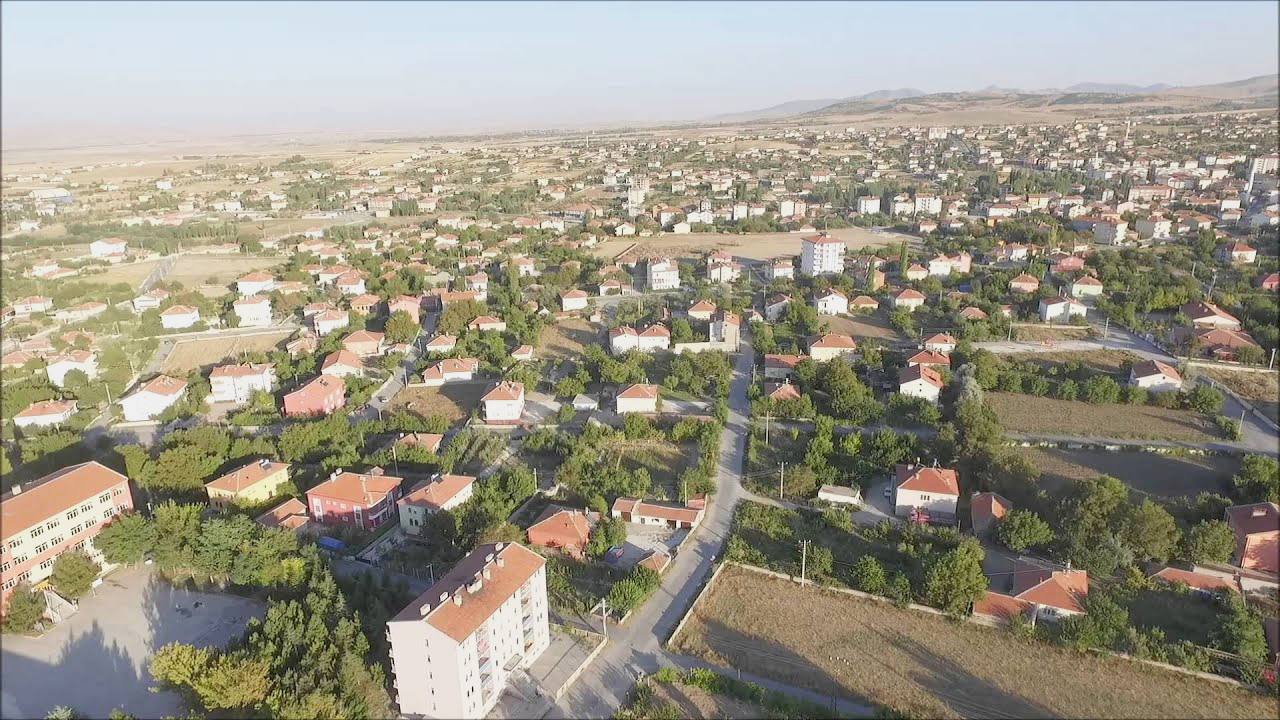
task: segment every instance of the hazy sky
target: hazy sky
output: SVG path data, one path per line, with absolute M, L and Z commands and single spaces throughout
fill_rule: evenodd
M 382 3 L 368 2 L 66 3 L 4 1 L 2 8 L 2 120 L 9 140 L 25 131 L 110 134 L 124 130 L 205 133 L 325 130 L 464 131 L 607 122 L 697 119 L 799 99 L 848 96 L 888 87 L 914 87 L 926 91 L 972 90 L 991 85 L 1026 88 L 1062 87 L 1079 82 L 1204 84 L 1277 72 L 1277 3 L 835 3 Z

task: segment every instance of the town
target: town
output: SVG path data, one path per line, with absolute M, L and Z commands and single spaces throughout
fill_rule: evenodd
M 364 141 L 319 150 L 303 143 L 187 156 L 120 150 L 110 160 L 6 162 L 3 181 L 2 436 L 4 717 L 318 716 L 347 717 L 1101 717 L 1274 717 L 1280 659 L 1280 371 L 1280 143 L 1274 107 L 1171 113 L 1102 103 L 1035 122 L 847 124 L 820 114 L 718 126 Z

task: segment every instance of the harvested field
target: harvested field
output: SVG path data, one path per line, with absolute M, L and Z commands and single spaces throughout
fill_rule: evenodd
M 901 341 L 907 339 L 903 334 L 888 324 L 887 311 L 883 309 L 867 315 L 857 315 L 824 317 L 831 332 L 850 335 L 855 338 L 875 338 L 891 342 Z
M 268 270 L 283 263 L 283 259 L 275 257 L 257 257 L 238 255 L 197 255 L 179 257 L 164 279 L 166 283 L 179 282 L 188 287 L 206 284 L 225 286 L 244 274 L 254 270 Z M 135 287 L 145 280 L 160 260 L 149 260 L 141 262 L 120 265 L 109 268 L 103 273 L 91 276 L 92 280 L 110 284 L 123 282 Z
M 462 421 L 470 418 L 473 411 L 479 407 L 480 399 L 488 389 L 488 383 L 477 382 L 475 383 L 451 383 L 438 387 L 406 387 L 394 396 L 387 407 L 387 411 L 403 411 L 422 418 L 437 415 L 445 417 L 452 422 Z
M 762 233 L 754 234 L 698 233 L 686 235 L 667 235 L 645 238 L 627 238 L 608 241 L 597 246 L 593 252 L 599 257 L 612 257 L 634 242 L 638 243 L 634 254 L 642 256 L 702 257 L 705 253 L 723 248 L 740 260 L 757 261 L 775 257 L 800 255 L 801 249 L 801 238 L 815 233 Z M 887 231 L 878 232 L 863 228 L 848 228 L 829 231 L 832 236 L 844 240 L 850 253 L 866 247 L 896 246 L 905 239 L 911 247 L 918 249 L 922 246 L 919 238 Z
M 1017 325 L 1014 329 L 1015 339 L 1022 341 L 1073 340 L 1091 339 L 1098 333 L 1090 327 L 1050 327 L 1031 325 Z
M 167 373 L 186 374 L 192 370 L 235 359 L 247 352 L 263 352 L 272 350 L 294 334 L 293 330 L 264 332 L 260 334 L 202 338 L 177 341 L 162 364 L 162 371 Z
M 539 347 L 535 348 L 537 356 L 556 361 L 566 358 L 579 359 L 586 345 L 598 345 L 602 343 L 601 327 L 584 319 L 574 318 L 560 321 L 544 329 L 539 339 Z
M 1203 491 L 1222 492 L 1222 483 L 1239 469 L 1239 459 L 1227 456 L 1195 456 L 1179 457 L 1152 453 L 1067 450 L 1048 448 L 1018 448 L 1014 451 L 1031 461 L 1042 473 L 1042 482 L 1046 490 L 1052 492 L 1072 481 L 1093 478 L 1103 474 L 1115 477 L 1140 494 L 1158 501 L 1182 497 L 1191 497 Z
M 1021 394 L 993 393 L 986 394 L 1006 431 L 1017 433 L 1105 438 L 1190 441 L 1199 442 L 1223 439 L 1211 421 L 1203 415 L 1183 410 L 1164 409 L 1159 407 L 1110 404 L 1094 404 Z
M 714 663 L 828 693 L 833 689 L 918 717 L 1014 717 L 1249 718 L 1274 717 L 1274 698 L 1112 657 L 1084 654 L 1030 640 L 1021 640 L 1007 632 L 896 608 L 886 603 L 857 599 L 732 567 L 724 571 L 672 644 L 675 649 Z M 839 622 L 822 622 L 822 618 L 839 618 Z
M 1273 421 L 1280 423 L 1280 374 L 1269 372 L 1255 372 L 1235 371 L 1226 369 L 1197 367 L 1196 371 L 1217 381 L 1245 399 Z

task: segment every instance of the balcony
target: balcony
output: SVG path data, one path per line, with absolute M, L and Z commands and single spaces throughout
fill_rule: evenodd
M 478 667 L 478 672 L 482 675 L 486 674 L 491 666 L 491 658 L 486 656 L 486 657 L 481 658 Z

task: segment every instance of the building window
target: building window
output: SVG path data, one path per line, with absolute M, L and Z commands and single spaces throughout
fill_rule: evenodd
M 10 562 L 5 562 L 2 564 L 0 564 L 0 572 L 8 572 L 10 569 Z
M 105 493 L 98 498 L 99 503 L 105 503 L 109 501 L 111 496 L 109 493 Z
M 79 507 L 82 512 L 89 512 L 93 507 L 92 503 L 86 503 Z
M 57 536 L 51 540 L 51 545 L 56 546 L 62 543 L 64 539 L 62 536 Z
M 39 563 L 39 568 L 43 570 L 51 567 L 54 563 L 54 558 L 49 558 Z
M 103 519 L 108 518 L 115 514 L 115 507 L 109 507 L 104 510 Z
M 14 553 L 21 546 L 22 542 L 21 538 L 16 538 L 10 542 L 8 548 L 11 553 Z
M 79 515 L 80 510 L 76 508 L 73 508 L 67 512 L 65 516 L 67 520 L 73 519 Z
M 79 533 L 83 529 L 84 525 L 77 525 L 71 528 L 71 533 L 74 535 Z
M 25 571 L 17 576 L 17 580 L 20 582 L 25 582 L 29 577 L 29 571 Z
M 45 526 L 47 530 L 52 530 L 58 526 L 59 520 L 55 518 L 48 521 Z
M 42 543 L 35 548 L 35 553 L 38 554 L 45 552 L 49 547 L 49 543 L 45 542 L 47 543 Z
M 124 493 L 124 489 L 122 487 L 118 487 L 112 490 L 112 497 L 121 495 Z
M 43 534 L 45 528 L 41 526 L 37 526 L 31 530 L 30 535 L 31 538 L 36 538 Z
M 6 591 L 12 588 L 16 585 L 17 581 L 16 579 L 10 579 L 5 581 L 3 587 Z
M 13 559 L 13 563 L 16 567 L 22 564 L 28 559 L 28 555 L 22 555 L 21 556 L 17 556 Z

